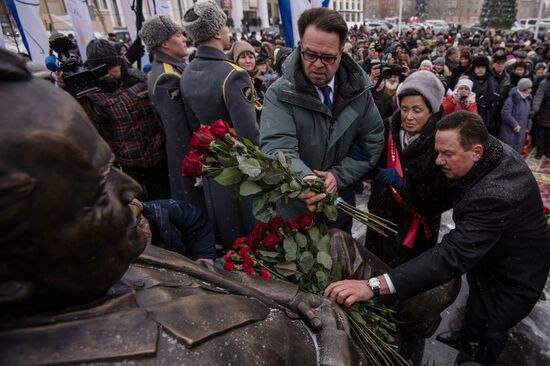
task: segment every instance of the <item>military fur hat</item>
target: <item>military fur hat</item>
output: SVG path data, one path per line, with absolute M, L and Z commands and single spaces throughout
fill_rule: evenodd
M 213 37 L 215 33 L 219 31 L 226 24 L 227 16 L 219 7 L 215 1 L 211 0 L 208 0 L 195 3 L 193 7 L 186 12 L 183 18 L 183 25 L 188 35 L 196 42 L 203 42 Z
M 151 52 L 161 45 L 161 43 L 169 38 L 174 34 L 178 32 L 183 32 L 182 27 L 175 23 L 169 16 L 163 15 L 157 15 L 144 22 L 140 31 L 139 35 L 146 46 L 149 52 Z

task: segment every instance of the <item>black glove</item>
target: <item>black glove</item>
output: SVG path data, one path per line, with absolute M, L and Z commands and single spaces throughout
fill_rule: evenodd
M 132 64 L 141 58 L 145 53 L 145 48 L 142 43 L 141 38 L 138 36 L 134 42 L 132 44 L 127 51 L 126 55 L 125 56 L 131 65 Z

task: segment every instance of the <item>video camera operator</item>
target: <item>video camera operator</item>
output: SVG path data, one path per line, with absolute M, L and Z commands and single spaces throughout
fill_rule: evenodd
M 145 77 L 140 71 L 133 68 L 124 61 L 117 53 L 114 47 L 109 41 L 101 39 L 94 39 L 88 44 L 86 52 L 87 56 L 86 66 L 93 69 L 105 65 L 107 74 L 99 77 L 97 83 L 98 91 L 87 94 L 79 100 L 100 134 L 110 146 L 116 157 L 115 164 L 142 185 L 144 192 L 145 200 L 152 200 L 169 198 L 170 194 L 166 156 L 164 131 L 150 101 Z

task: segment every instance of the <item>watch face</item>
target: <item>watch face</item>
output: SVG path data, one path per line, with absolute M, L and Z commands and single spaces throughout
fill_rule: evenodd
M 371 288 L 379 288 L 380 286 L 380 280 L 378 278 L 374 277 L 374 278 L 369 279 L 368 283 Z

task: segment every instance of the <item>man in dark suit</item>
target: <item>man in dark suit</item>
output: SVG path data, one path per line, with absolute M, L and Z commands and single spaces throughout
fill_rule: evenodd
M 494 365 L 504 346 L 508 330 L 528 315 L 538 300 L 547 278 L 550 264 L 550 234 L 537 184 L 531 172 L 519 155 L 510 148 L 488 134 L 480 117 L 470 112 L 461 111 L 451 114 L 438 123 L 435 145 L 438 156 L 436 162 L 451 181 L 454 195 L 453 217 L 456 227 L 444 236 L 440 244 L 412 260 L 380 276 L 366 280 L 348 280 L 336 282 L 327 287 L 325 294 L 339 303 L 349 306 L 358 301 L 367 301 L 378 295 L 396 294 L 401 301 L 466 273 L 470 291 L 466 311 L 466 315 L 461 332 L 453 337 L 463 356 L 467 356 L 483 365 Z

